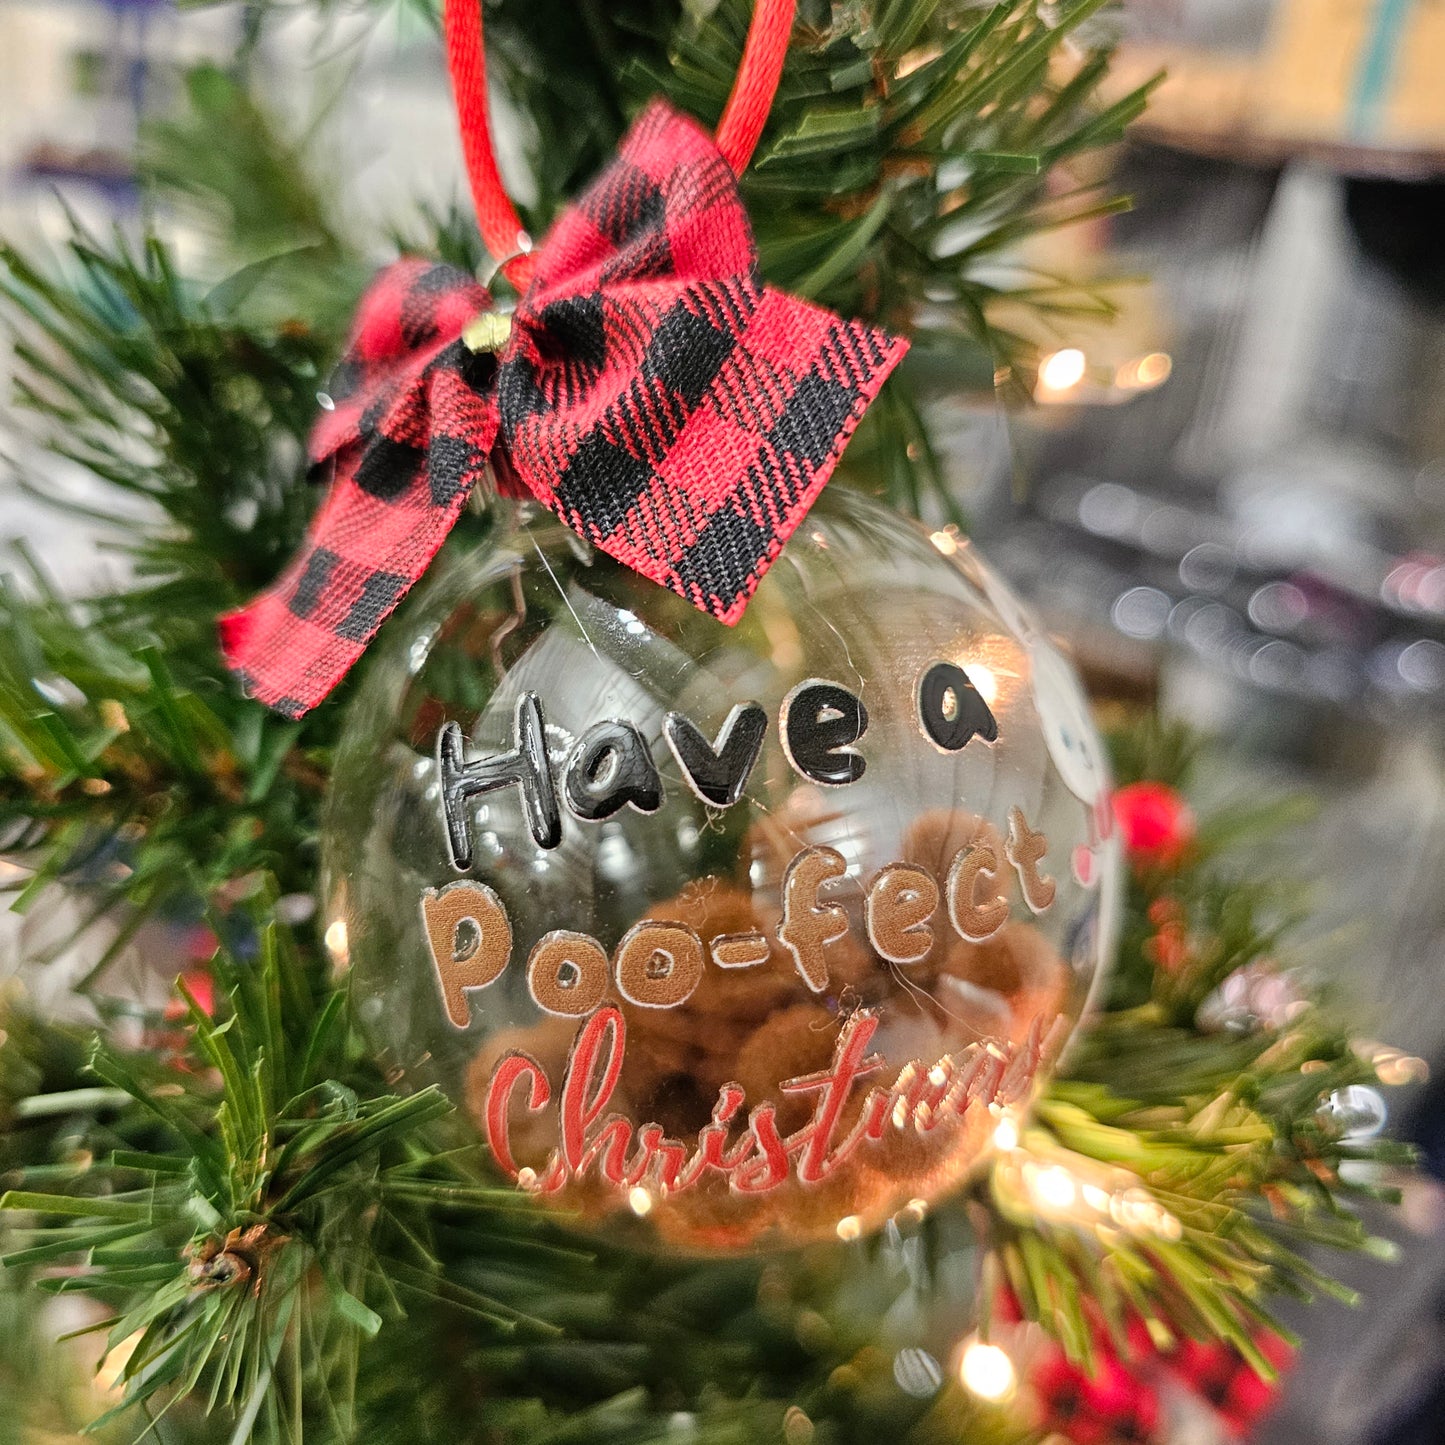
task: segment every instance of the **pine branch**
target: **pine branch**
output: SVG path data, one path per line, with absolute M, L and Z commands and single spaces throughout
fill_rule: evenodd
M 301 533 L 312 500 L 296 477 L 323 356 L 335 339 L 247 320 L 182 280 L 158 241 L 135 253 L 117 236 L 108 251 L 79 234 L 67 252 L 67 281 L 46 275 L 12 251 L 0 247 L 0 292 L 19 318 L 17 397 L 36 439 L 54 455 L 79 464 L 106 484 L 92 512 L 113 529 L 135 572 L 132 587 L 77 602 L 58 596 L 34 558 L 17 553 L 18 577 L 0 590 L 0 834 L 35 871 L 16 904 L 23 909 L 56 880 L 82 881 L 100 905 L 126 903 L 125 933 L 159 907 L 214 895 L 255 871 L 274 871 L 289 892 L 310 888 L 315 827 L 333 714 L 323 713 L 301 727 L 270 716 L 238 696 L 216 654 L 215 618 L 274 576 Z M 46 481 L 33 475 L 28 486 L 45 496 Z
M 338 1439 L 351 1438 L 360 1345 L 402 1310 L 402 1297 L 437 1293 L 444 1285 L 430 1239 L 438 1213 L 464 1212 L 498 1247 L 508 1239 L 521 1248 L 536 1231 L 514 1194 L 481 1184 L 431 1134 L 450 1106 L 433 1090 L 401 1097 L 382 1092 L 351 1032 L 340 995 L 328 993 L 275 924 L 265 924 L 253 963 L 219 954 L 213 966 L 228 1005 L 227 1017 L 214 1020 L 183 987 L 186 1037 L 137 1054 L 98 1044 L 88 1070 L 122 1105 L 121 1121 L 95 1127 L 95 1143 L 150 1120 L 148 1148 L 113 1148 L 101 1161 L 70 1166 L 21 1163 L 0 1208 L 20 1214 L 5 1265 L 34 1272 L 41 1291 L 87 1294 L 110 1305 L 106 1348 L 128 1352 L 120 1373 L 125 1398 L 99 1424 L 140 1404 L 161 1415 L 194 1393 L 244 1440 L 261 1417 L 331 1419 Z M 508 1301 L 453 1284 L 449 1292 L 499 1339 L 555 1332 Z M 92 1091 L 36 1095 L 50 1114 L 94 1109 Z
M 1195 847 L 1178 864 L 1133 868 L 1120 952 L 1104 1008 L 1072 1050 L 1067 1075 L 1051 1082 L 1017 1151 L 994 1167 L 988 1185 L 995 1267 L 1030 1316 L 1052 1330 L 1076 1359 L 1091 1360 L 1100 1316 L 1122 1349 L 1127 1320 L 1143 1319 L 1157 1343 L 1184 1336 L 1227 1340 L 1267 1378 L 1274 1372 L 1254 1342 L 1261 1327 L 1280 1328 L 1268 1309 L 1272 1295 L 1350 1297 L 1313 1262 L 1320 1247 L 1388 1255 L 1390 1246 L 1369 1236 L 1352 1203 L 1362 1197 L 1395 1198 L 1388 1185 L 1356 1183 L 1360 1164 L 1380 1170 L 1410 1163 L 1411 1150 L 1388 1139 L 1355 1140 L 1329 1100 L 1351 1085 L 1380 1083 L 1373 1062 L 1357 1053 L 1347 1034 L 1300 985 L 1280 1016 L 1224 1018 L 1215 991 L 1230 976 L 1277 969 L 1272 961 L 1304 909 L 1292 880 L 1253 882 L 1234 877 L 1230 859 L 1246 826 L 1265 831 L 1289 819 L 1288 810 L 1268 804 L 1245 818 L 1203 824 Z M 1183 776 L 1194 760 L 1198 739 L 1150 720 L 1115 742 L 1125 777 Z M 1031 1183 L 1049 1167 L 1093 1198 L 1050 1212 Z

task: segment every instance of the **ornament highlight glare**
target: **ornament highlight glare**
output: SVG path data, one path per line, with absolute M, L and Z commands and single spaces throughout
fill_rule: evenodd
M 996 1145 L 1002 1109 L 1015 1118 L 1054 1063 L 1111 953 L 1120 874 L 1102 749 L 1072 671 L 965 541 L 946 546 L 876 505 L 837 488 L 825 493 L 732 629 L 597 553 L 536 508 L 500 510 L 491 544 L 443 567 L 387 632 L 353 706 L 334 767 L 323 847 L 327 937 L 343 937 L 359 1016 L 401 1085 L 441 1084 L 463 1106 L 504 1172 L 549 1202 L 698 1251 L 754 1248 L 857 1235 L 955 1189 Z

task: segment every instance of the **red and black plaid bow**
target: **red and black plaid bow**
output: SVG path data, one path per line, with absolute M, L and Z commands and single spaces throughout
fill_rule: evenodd
M 445 265 L 403 259 L 382 273 L 362 301 L 350 345 L 331 385 L 335 408 L 321 416 L 310 443 L 315 461 L 334 460 L 335 479 L 299 555 L 269 592 L 221 622 L 225 656 L 254 696 L 295 717 L 326 697 L 436 553 L 487 464 L 606 552 L 726 623 L 736 623 L 760 579 L 823 487 L 855 425 L 907 345 L 879 330 L 840 318 L 760 284 L 751 229 L 730 167 L 701 127 L 656 101 L 628 134 L 615 161 L 557 222 L 538 254 L 535 275 L 498 354 L 470 347 L 462 334 L 493 302 L 475 280 Z

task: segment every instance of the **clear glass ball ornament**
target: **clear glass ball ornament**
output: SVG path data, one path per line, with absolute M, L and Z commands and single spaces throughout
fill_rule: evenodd
M 439 1083 L 473 1122 L 506 1176 L 587 1222 L 629 1225 L 682 1249 L 726 1252 L 858 1236 L 905 1209 L 917 1215 L 1010 1141 L 1112 954 L 1120 879 L 1103 750 L 1073 671 L 965 540 L 933 534 L 838 486 L 828 489 L 765 578 L 738 626 L 729 628 L 588 547 L 544 512 L 499 506 L 490 542 L 442 566 L 385 631 L 352 707 L 335 763 L 323 841 L 325 934 L 376 1049 L 401 1088 Z

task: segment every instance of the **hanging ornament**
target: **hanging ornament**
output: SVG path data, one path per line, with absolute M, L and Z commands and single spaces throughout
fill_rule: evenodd
M 324 840 L 328 937 L 351 970 L 353 997 L 388 1069 L 405 1084 L 439 1083 L 460 1101 L 504 1173 L 549 1201 L 592 1217 L 632 1212 L 684 1247 L 719 1249 L 858 1233 L 957 1186 L 989 1149 L 1002 1112 L 1023 1109 L 1051 1067 L 1110 951 L 1117 869 L 1110 840 L 1091 840 L 1092 814 L 1066 783 L 1033 689 L 1049 644 L 1011 630 L 965 572 L 913 525 L 846 491 L 825 493 L 732 629 L 595 551 L 537 507 L 516 509 L 487 549 L 449 563 L 378 646 L 338 750 Z M 1093 850 L 1089 885 L 1070 866 L 1077 849 Z
M 1179 792 L 1166 784 L 1153 781 L 1140 781 L 1120 787 L 1113 795 L 1113 810 L 1120 829 L 1124 847 L 1131 862 L 1140 867 L 1173 868 L 1193 844 L 1196 834 L 1196 821 L 1192 810 Z
M 754 103 L 730 106 L 716 143 L 694 124 L 659 104 L 639 120 L 616 160 L 527 260 L 530 277 L 508 322 L 471 279 L 422 262 L 384 273 L 363 305 L 315 454 L 335 467 L 304 554 L 269 595 L 225 623 L 231 661 L 259 697 L 303 712 L 332 686 L 422 571 L 484 471 L 500 485 L 485 546 L 451 553 L 380 640 L 342 734 L 323 837 L 325 935 L 390 1076 L 404 1087 L 438 1083 L 458 1101 L 501 1172 L 524 1189 L 587 1220 L 642 1219 L 662 1239 L 697 1251 L 852 1238 L 964 1180 L 987 1153 L 1001 1116 L 1024 1108 L 1046 1078 L 1111 950 L 1119 875 L 1103 752 L 1069 664 L 1037 632 L 1000 582 L 950 536 L 946 543 L 847 491 L 817 495 L 903 343 L 761 287 L 734 175 L 762 128 Z M 467 83 L 477 13 L 459 2 L 447 6 L 459 95 Z M 760 4 L 734 101 L 792 5 Z M 751 139 L 740 147 L 727 117 L 744 114 Z

